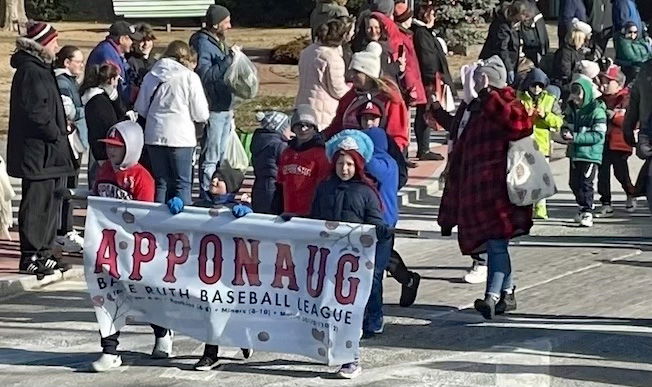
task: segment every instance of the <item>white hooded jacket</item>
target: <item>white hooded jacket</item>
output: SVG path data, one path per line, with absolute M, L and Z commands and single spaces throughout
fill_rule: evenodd
M 164 58 L 157 62 L 150 72 L 144 77 L 134 109 L 141 116 L 146 118 L 145 137 L 145 144 L 173 147 L 196 147 L 195 123 L 205 123 L 209 117 L 209 107 L 200 78 L 197 74 L 174 59 Z

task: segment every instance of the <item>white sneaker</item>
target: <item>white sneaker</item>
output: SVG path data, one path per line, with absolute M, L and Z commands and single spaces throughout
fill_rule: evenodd
M 464 281 L 471 284 L 477 284 L 486 282 L 487 278 L 487 274 L 488 270 L 486 265 L 480 265 L 475 262 L 474 261 L 473 265 L 466 275 L 463 278 Z
M 586 212 L 581 214 L 579 223 L 581 227 L 592 227 L 593 225 L 593 214 L 589 212 Z
M 105 372 L 114 369 L 119 368 L 122 364 L 121 356 L 117 355 L 105 354 L 103 353 L 101 357 L 97 360 L 91 363 L 91 370 L 95 372 Z
M 628 213 L 633 213 L 636 211 L 637 207 L 637 199 L 634 197 L 627 196 L 625 207 Z
M 69 232 L 64 236 L 56 236 L 56 243 L 61 247 L 64 252 L 71 253 L 77 253 L 83 250 L 84 239 L 81 237 L 77 231 L 74 230 Z
M 610 205 L 602 205 L 595 215 L 595 217 L 600 218 L 604 218 L 611 217 L 614 215 L 614 211 L 612 206 Z
M 164 359 L 172 357 L 173 338 L 174 334 L 172 330 L 168 330 L 168 332 L 166 336 L 159 338 L 155 338 L 155 345 L 152 351 L 151 357 L 157 359 Z
M 358 361 L 353 361 L 355 362 L 348 363 L 341 366 L 337 373 L 337 377 L 344 379 L 352 379 L 360 375 L 362 371 L 362 368 Z

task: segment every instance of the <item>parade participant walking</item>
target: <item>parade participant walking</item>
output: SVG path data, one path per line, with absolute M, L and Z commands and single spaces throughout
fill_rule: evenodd
M 296 107 L 291 120 L 291 130 L 297 136 L 289 142 L 288 146 L 282 153 L 278 165 L 278 174 L 275 194 L 272 207 L 275 214 L 289 214 L 299 216 L 305 216 L 309 215 L 315 191 L 320 182 L 330 174 L 332 168 L 326 155 L 324 142 L 317 128 L 315 113 L 309 105 L 300 105 Z
M 154 180 L 147 170 L 138 163 L 144 144 L 142 128 L 136 123 L 131 121 L 125 121 L 111 127 L 105 139 L 98 140 L 106 145 L 106 152 L 108 156 L 108 162 L 104 163 L 98 170 L 92 195 L 123 200 L 133 200 L 150 202 L 154 201 Z M 119 342 L 120 331 L 109 336 L 101 338 L 102 356 L 91 364 L 91 370 L 95 372 L 104 372 L 122 366 L 122 360 L 117 350 Z M 155 345 L 152 351 L 152 358 L 168 358 L 172 356 L 172 331 L 166 329 L 156 325 L 151 325 L 154 331 L 155 338 Z
M 20 273 L 33 274 L 40 278 L 53 273 L 53 270 L 67 271 L 71 266 L 53 256 L 51 249 L 55 239 L 61 207 L 61 200 L 54 194 L 57 189 L 65 187 L 66 179 L 74 174 L 77 168 L 68 139 L 67 123 L 60 93 L 52 68 L 58 48 L 58 32 L 50 24 L 37 22 L 27 25 L 27 34 L 16 39 L 16 51 L 11 58 L 11 66 L 16 69 L 11 85 L 9 120 L 7 144 L 7 171 L 10 176 L 22 179 L 22 196 L 18 217 L 21 256 L 19 266 Z
M 373 281 L 370 297 L 368 301 L 362 328 L 363 332 L 382 332 L 383 326 L 382 301 L 382 277 L 389 261 L 391 233 L 382 217 L 379 194 L 373 183 L 365 173 L 365 164 L 371 160 L 373 149 L 373 144 L 367 135 L 358 130 L 345 130 L 329 141 L 327 147 L 327 154 L 333 165 L 331 177 L 321 183 L 317 189 L 309 216 L 314 219 L 375 225 L 378 238 Z M 357 359 L 353 362 L 342 365 L 337 375 L 348 380 L 357 376 L 363 371 Z
M 345 24 L 338 20 L 331 20 L 319 27 L 316 33 L 316 41 L 301 52 L 299 63 L 299 88 L 294 106 L 306 104 L 310 105 L 315 112 L 319 131 L 325 129 L 331 122 L 336 113 L 338 102 L 352 87 L 345 81 L 345 68 L 341 46 L 348 31 L 345 28 Z
M 125 119 L 126 110 L 119 97 L 119 93 L 117 89 L 119 82 L 119 68 L 111 63 L 106 63 L 100 66 L 93 66 L 87 69 L 80 90 L 85 111 L 86 122 L 88 130 L 88 139 L 90 148 L 88 176 L 89 186 L 92 190 L 97 168 L 108 159 L 104 144 L 98 141 L 105 138 L 109 129 L 118 122 Z
M 130 70 L 125 55 L 130 52 L 134 41 L 141 41 L 143 37 L 142 33 L 136 31 L 135 27 L 124 21 L 117 21 L 110 26 L 106 39 L 98 44 L 91 52 L 87 60 L 86 69 L 87 73 L 91 66 L 103 65 L 108 62 L 113 64 L 118 67 L 120 77 L 118 81 L 117 90 L 123 104 L 128 107 L 133 103 L 131 87 L 129 76 Z
M 463 103 L 454 117 L 443 110 L 437 101 L 433 105 L 435 115 L 439 123 L 450 130 L 454 145 L 449 157 L 449 170 L 439 211 L 438 222 L 442 229 L 442 235 L 450 237 L 453 227 L 457 226 L 459 243 L 462 254 L 469 255 L 485 251 L 488 253 L 488 275 L 485 297 L 475 301 L 475 308 L 487 319 L 516 308 L 511 261 L 508 249 L 509 239 L 528 234 L 532 224 L 532 206 L 515 206 L 510 202 L 507 192 L 507 155 L 509 143 L 531 135 L 533 126 L 525 108 L 517 98 L 515 91 L 507 86 L 507 72 L 500 58 L 495 56 L 480 64 L 474 72 L 475 90 L 478 97 Z
M 198 63 L 195 70 L 200 77 L 209 103 L 210 116 L 202 141 L 200 172 L 201 195 L 205 196 L 208 191 L 212 175 L 225 154 L 229 135 L 232 129 L 233 112 L 231 109 L 232 93 L 224 78 L 226 72 L 231 65 L 233 59 L 231 50 L 226 43 L 226 32 L 231 29 L 231 16 L 228 9 L 219 5 L 211 5 L 208 9 L 206 15 L 207 27 L 195 33 L 190 39 L 190 46 L 198 53 Z
M 630 102 L 625 116 L 625 120 L 623 128 L 626 142 L 631 146 L 635 146 L 636 144 L 634 131 L 640 126 L 646 125 L 648 120 L 652 115 L 652 90 L 649 86 L 649 80 L 652 79 L 652 60 L 649 60 L 642 65 L 638 76 L 631 86 L 630 91 Z
M 564 42 L 560 49 L 555 52 L 553 63 L 553 70 L 551 74 L 552 84 L 558 87 L 562 90 L 562 98 L 565 102 L 569 93 L 569 89 L 574 76 L 577 72 L 581 61 L 583 58 L 581 51 L 588 39 L 592 31 L 589 25 L 574 18 L 572 24 L 572 28 L 561 42 Z
M 140 87 L 146 74 L 151 70 L 156 62 L 156 59 L 151 55 L 156 37 L 152 28 L 148 23 L 139 23 L 134 26 L 136 33 L 140 33 L 143 38 L 139 41 L 134 41 L 130 52 L 125 55 L 130 71 L 130 76 L 133 87 L 132 94 L 132 98 L 135 102 Z
M 66 96 L 73 103 L 75 112 L 73 121 L 68 125 L 74 128 L 74 132 L 69 135 L 71 146 L 76 148 L 78 165 L 88 149 L 88 132 L 85 117 L 85 110 L 82 102 L 77 79 L 83 74 L 84 64 L 84 58 L 82 53 L 76 46 L 65 46 L 58 52 L 55 64 L 55 74 L 58 86 L 62 96 Z M 56 243 L 66 252 L 80 252 L 83 248 L 83 239 L 73 227 L 73 206 L 70 200 L 64 198 L 61 214 L 60 228 L 57 232 Z M 66 188 L 78 188 L 79 168 L 75 174 L 67 178 Z
M 611 191 L 611 171 L 612 167 L 616 178 L 627 195 L 627 200 L 625 205 L 627 212 L 634 212 L 636 208 L 635 188 L 631 180 L 629 171 L 628 160 L 632 153 L 633 148 L 625 141 L 623 129 L 624 118 L 630 101 L 630 89 L 625 87 L 625 76 L 618 66 L 612 65 L 604 72 L 600 74 L 602 85 L 602 100 L 606 103 L 608 124 L 602 160 L 598 174 L 598 192 L 601 196 L 600 200 L 602 207 L 596 212 L 596 217 L 610 217 L 614 214 Z
M 539 66 L 539 63 L 543 57 L 550 53 L 550 45 L 546 22 L 543 15 L 533 2 L 532 7 L 536 7 L 534 17 L 523 22 L 521 24 L 519 32 L 519 36 L 522 42 L 522 47 L 521 49 L 526 58 L 530 59 L 535 66 Z
M 439 101 L 444 101 L 447 89 L 452 97 L 454 89 L 454 84 L 450 72 L 445 52 L 434 30 L 435 16 L 435 8 L 431 5 L 425 5 L 420 8 L 411 28 L 414 34 L 414 43 L 424 86 L 428 93 L 435 93 Z M 414 130 L 417 141 L 417 157 L 421 160 L 444 160 L 443 156 L 430 151 L 430 128 L 425 119 L 426 104 L 419 104 L 417 108 L 414 123 Z
M 563 118 L 561 110 L 556 98 L 545 90 L 549 85 L 549 81 L 546 75 L 542 70 L 535 68 L 528 73 L 523 83 L 522 89 L 518 95 L 533 123 L 533 134 L 538 150 L 549 160 L 551 153 L 551 133 L 559 130 L 563 124 Z M 545 199 L 535 203 L 534 214 L 534 219 L 548 219 L 546 203 Z
M 509 85 L 514 84 L 520 50 L 520 41 L 518 24 L 533 19 L 536 14 L 536 8 L 527 0 L 515 0 L 512 2 L 506 2 L 500 5 L 494 14 L 494 18 L 489 28 L 488 35 L 478 59 L 488 59 L 495 55 L 499 57 L 505 65 L 507 72 L 507 81 Z
M 146 125 L 144 129 L 147 150 L 156 184 L 156 202 L 165 203 L 174 197 L 180 197 L 186 205 L 191 205 L 192 187 L 192 158 L 197 141 L 196 124 L 204 124 L 209 118 L 208 102 L 198 75 L 193 72 L 197 59 L 197 54 L 184 41 L 173 41 L 167 48 L 161 60 L 157 62 L 151 72 L 145 76 L 135 107 L 139 115 L 145 118 Z
M 290 123 L 289 118 L 285 113 L 274 111 L 268 112 L 259 112 L 256 117 L 260 123 L 260 128 L 254 132 L 251 144 L 252 162 L 255 178 L 252 190 L 252 209 L 257 213 L 273 214 L 272 203 L 276 190 L 276 181 L 278 174 L 278 164 L 280 160 L 282 152 L 286 149 L 287 143 L 292 136 L 290 129 Z
M 569 97 L 569 105 L 565 115 L 565 122 L 561 132 L 562 138 L 568 141 L 567 155 L 570 160 L 570 179 L 569 184 L 579 208 L 576 220 L 581 227 L 589 227 L 593 225 L 594 182 L 598 169 L 602 161 L 607 125 L 606 109 L 604 103 L 595 97 L 593 84 L 587 79 L 580 76 L 571 86 L 571 93 Z

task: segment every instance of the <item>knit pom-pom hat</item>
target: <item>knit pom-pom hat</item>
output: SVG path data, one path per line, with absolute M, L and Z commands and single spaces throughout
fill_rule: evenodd
M 354 151 L 361 155 L 365 162 L 369 162 L 373 156 L 374 146 L 372 140 L 364 133 L 358 130 L 349 129 L 341 132 L 330 139 L 326 144 L 326 151 L 328 159 L 331 160 L 337 152 L 341 150 L 350 151 Z

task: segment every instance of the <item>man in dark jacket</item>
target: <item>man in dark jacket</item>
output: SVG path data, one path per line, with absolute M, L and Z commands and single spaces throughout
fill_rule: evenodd
M 19 226 L 21 257 L 19 269 L 22 273 L 35 274 L 40 278 L 57 270 L 65 271 L 70 267 L 53 256 L 50 250 L 56 236 L 61 202 L 61 198 L 54 195 L 58 188 L 64 188 L 67 177 L 75 173 L 76 166 L 67 136 L 67 124 L 63 104 L 52 67 L 55 55 L 58 50 L 57 32 L 51 25 L 44 23 L 31 23 L 27 28 L 27 35 L 16 40 L 16 51 L 11 58 L 11 64 L 16 70 L 11 86 L 9 127 L 7 147 L 7 169 L 10 176 L 22 179 L 22 197 L 19 213 Z
M 231 27 L 231 19 L 229 9 L 219 5 L 211 5 L 208 9 L 206 15 L 206 28 L 195 33 L 190 39 L 190 46 L 194 48 L 198 54 L 198 62 L 195 70 L 200 77 L 209 103 L 210 114 L 208 123 L 202 142 L 201 158 L 202 162 L 200 167 L 201 175 L 201 195 L 206 199 L 212 176 L 225 153 L 229 134 L 231 130 L 233 115 L 231 108 L 232 98 L 232 92 L 230 88 L 225 82 L 225 74 L 233 62 L 232 50 L 226 45 L 225 34 Z M 232 49 L 240 49 L 236 47 Z
M 511 3 L 507 2 L 498 7 L 494 15 L 494 19 L 490 25 L 487 38 L 480 54 L 479 59 L 485 60 L 497 55 L 503 62 L 507 71 L 507 78 L 508 84 L 512 84 L 515 80 L 515 74 L 518 62 L 520 49 L 520 40 L 518 32 L 517 24 L 534 18 L 536 8 L 527 0 L 515 0 Z
M 542 14 L 537 8 L 534 18 L 526 21 L 521 24 L 520 31 L 520 38 L 522 41 L 522 50 L 525 56 L 533 62 L 535 66 L 538 66 L 540 60 L 550 52 L 549 36 L 548 35 L 546 23 Z M 534 0 L 531 6 L 536 7 Z
M 86 70 L 88 71 L 89 66 L 100 65 L 106 62 L 112 62 L 120 68 L 120 73 L 121 79 L 119 80 L 118 89 L 122 101 L 127 107 L 132 105 L 131 85 L 134 81 L 129 79 L 130 70 L 126 59 L 125 54 L 130 52 L 134 41 L 140 41 L 144 38 L 141 33 L 136 31 L 135 27 L 124 21 L 117 21 L 110 26 L 107 38 L 96 46 L 91 52 L 87 60 Z

